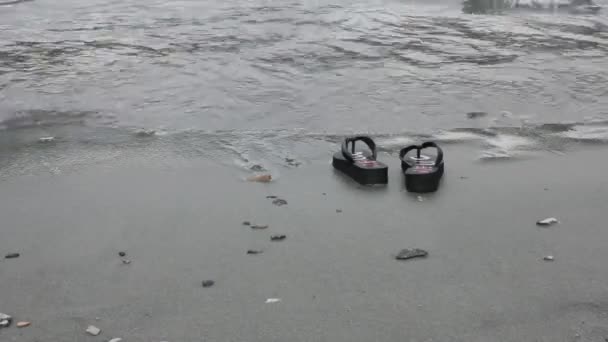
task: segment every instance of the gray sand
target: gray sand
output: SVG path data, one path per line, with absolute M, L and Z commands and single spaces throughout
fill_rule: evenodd
M 104 341 L 121 336 L 125 342 L 258 341 L 329 341 L 333 342 L 408 341 L 601 341 L 608 337 L 608 231 L 606 223 L 608 192 L 605 163 L 593 162 L 608 157 L 607 151 L 538 155 L 526 160 L 479 162 L 462 146 L 447 147 L 447 171 L 441 190 L 419 202 L 415 196 L 404 191 L 396 156 L 381 155 L 382 160 L 390 160 L 390 185 L 386 188 L 362 188 L 333 171 L 327 160 L 284 172 L 271 184 L 248 183 L 235 170 L 196 161 L 157 164 L 140 160 L 125 164 L 91 166 L 70 174 L 16 177 L 0 183 L 0 255 L 19 251 L 21 258 L 0 261 L 0 311 L 12 315 L 15 321 L 32 321 L 32 327 L 0 329 L 0 341 Z M 421 248 L 429 251 L 429 258 L 399 262 L 393 256 L 403 248 Z M 535 225 L 537 219 L 556 216 L 562 223 L 545 229 Z M 289 202 L 287 206 L 275 207 L 266 196 L 275 194 Z M 102 329 L 101 335 L 93 338 L 84 332 L 90 324 Z M 269 229 L 255 231 L 241 223 L 269 224 Z M 125 250 L 132 264 L 123 266 L 117 252 Z M 272 234 L 287 234 L 283 242 L 269 242 Z M 247 249 L 263 249 L 264 254 L 246 255 Z M 202 280 L 215 280 L 214 287 L 202 288 Z M 282 298 L 279 303 L 265 304 L 266 298 Z M 542 261 L 544 255 L 555 255 L 554 262 Z

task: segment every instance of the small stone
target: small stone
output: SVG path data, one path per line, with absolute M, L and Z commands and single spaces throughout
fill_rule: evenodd
M 264 252 L 261 250 L 248 250 L 247 253 L 248 254 L 254 255 L 261 254 Z
M 42 137 L 37 140 L 41 143 L 46 143 L 53 142 L 55 139 L 55 137 L 50 136 L 48 137 Z
M 328 195 L 326 193 L 322 193 L 323 197 L 324 196 Z
M 270 237 L 270 240 L 273 241 L 282 241 L 286 239 L 286 235 L 274 235 Z
M 262 172 L 267 170 L 262 166 L 258 164 L 256 164 L 250 167 L 251 172 L 252 171 L 257 172 Z
M 6 259 L 19 258 L 20 256 L 20 254 L 18 253 L 10 253 L 5 256 Z
M 249 221 L 245 221 L 241 224 L 245 226 L 250 226 L 251 224 L 251 222 Z
M 121 342 L 122 340 L 122 338 L 114 338 L 108 341 L 109 342 Z
M 138 137 L 151 137 L 155 135 L 156 135 L 156 130 L 152 129 L 141 129 L 137 131 L 136 130 L 135 135 Z
M 281 299 L 279 298 L 268 298 L 266 301 L 267 305 L 269 303 L 277 303 L 281 301 Z
M 97 336 L 101 333 L 101 329 L 100 329 L 96 327 L 91 325 L 86 330 L 87 333 L 93 336 Z
M 470 112 L 466 114 L 469 119 L 474 119 L 483 117 L 487 116 L 488 113 L 486 112 Z
M 118 253 L 120 257 L 124 257 L 128 254 L 126 252 L 122 251 Z
M 202 287 L 207 288 L 211 287 L 216 283 L 212 280 L 204 280 L 206 281 L 202 281 Z
M 131 260 L 125 259 L 123 259 L 122 262 L 123 264 L 127 265 L 131 263 Z
M 10 326 L 11 322 L 11 320 L 0 320 L 0 328 L 6 328 Z
M 543 257 L 543 260 L 548 261 L 554 261 L 554 256 L 550 255 Z
M 248 181 L 253 182 L 267 183 L 271 182 L 272 178 L 272 176 L 268 174 L 264 174 L 262 175 L 258 175 L 252 176 L 247 179 Z
M 551 217 L 539 221 L 538 220 L 536 224 L 539 226 L 550 226 L 559 223 L 559 222 L 556 218 L 552 217 Z
M 404 249 L 399 252 L 395 258 L 398 260 L 406 260 L 414 258 L 424 258 L 428 256 L 428 252 L 424 250 L 420 249 Z
M 342 213 L 342 209 L 336 209 L 336 213 Z
M 15 325 L 19 328 L 22 328 L 27 327 L 31 325 L 31 322 L 23 321 L 19 322 Z
M 253 225 L 252 224 L 251 229 L 258 230 L 266 229 L 270 226 L 266 225 Z
M 278 197 L 274 195 L 270 195 L 265 197 L 268 199 L 275 199 Z
M 273 200 L 272 204 L 277 205 L 275 206 L 280 206 L 287 205 L 288 203 L 287 201 L 283 199 L 278 198 L 274 200 Z

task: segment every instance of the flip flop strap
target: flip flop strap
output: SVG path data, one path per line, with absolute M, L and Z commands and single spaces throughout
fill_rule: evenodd
M 342 145 L 342 153 L 345 159 L 351 162 L 354 162 L 353 154 L 355 153 L 355 142 L 360 141 L 364 142 L 370 149 L 372 153 L 373 160 L 376 160 L 377 156 L 376 144 L 370 137 L 364 136 L 356 136 L 354 137 L 350 137 L 345 139 Z M 351 144 L 352 146 L 350 151 L 348 145 Z

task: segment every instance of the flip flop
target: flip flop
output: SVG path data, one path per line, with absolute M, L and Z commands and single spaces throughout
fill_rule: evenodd
M 376 145 L 374 141 L 369 137 L 365 136 L 347 137 L 341 145 L 341 151 L 334 154 L 332 163 L 333 167 L 349 176 L 361 184 L 384 184 L 388 183 L 388 166 L 376 160 L 377 156 Z M 363 151 L 356 151 L 354 143 L 358 141 L 362 141 L 368 146 L 371 152 Z
M 425 142 L 421 145 L 413 145 L 403 148 L 400 152 L 401 165 L 405 176 L 406 189 L 411 192 L 416 192 L 420 193 L 433 192 L 437 190 L 441 179 L 444 173 L 443 151 L 435 142 Z M 435 148 L 437 152 L 436 156 L 429 156 L 420 153 L 427 148 Z M 407 155 L 412 151 L 416 150 L 416 155 Z

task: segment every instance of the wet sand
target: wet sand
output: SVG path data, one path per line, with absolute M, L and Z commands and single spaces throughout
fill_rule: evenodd
M 89 166 L 66 174 L 15 177 L 0 183 L 0 254 L 21 252 L 20 259 L 0 260 L 0 312 L 12 315 L 15 321 L 32 321 L 32 327 L 0 329 L 0 341 L 104 341 L 120 336 L 125 342 L 256 341 L 345 341 L 602 341 L 608 337 L 608 230 L 606 223 L 608 195 L 605 148 L 564 154 L 540 153 L 520 160 L 481 162 L 463 146 L 446 146 L 447 170 L 440 192 L 423 196 L 423 202 L 405 191 L 396 156 L 381 155 L 381 159 L 389 162 L 390 185 L 385 188 L 361 188 L 331 169 L 328 159 L 283 171 L 273 184 L 248 183 L 238 171 L 204 161 L 173 161 L 155 162 L 143 160 Z M 393 256 L 403 248 L 421 248 L 430 251 L 427 259 L 396 261 Z M 562 223 L 548 228 L 536 227 L 536 220 L 555 215 Z M 266 196 L 275 195 L 288 201 L 287 206 L 275 207 Z M 270 226 L 257 232 L 242 225 L 243 220 Z M 103 329 L 99 337 L 88 336 L 84 330 L 91 324 Z M 285 242 L 270 242 L 271 234 L 287 234 Z M 117 252 L 125 250 L 132 264 L 122 264 Z M 201 280 L 215 280 L 214 287 L 202 288 Z M 262 249 L 263 255 L 246 255 L 247 249 Z M 279 303 L 265 304 L 266 298 L 281 298 Z M 555 262 L 542 261 L 545 255 L 555 255 Z

